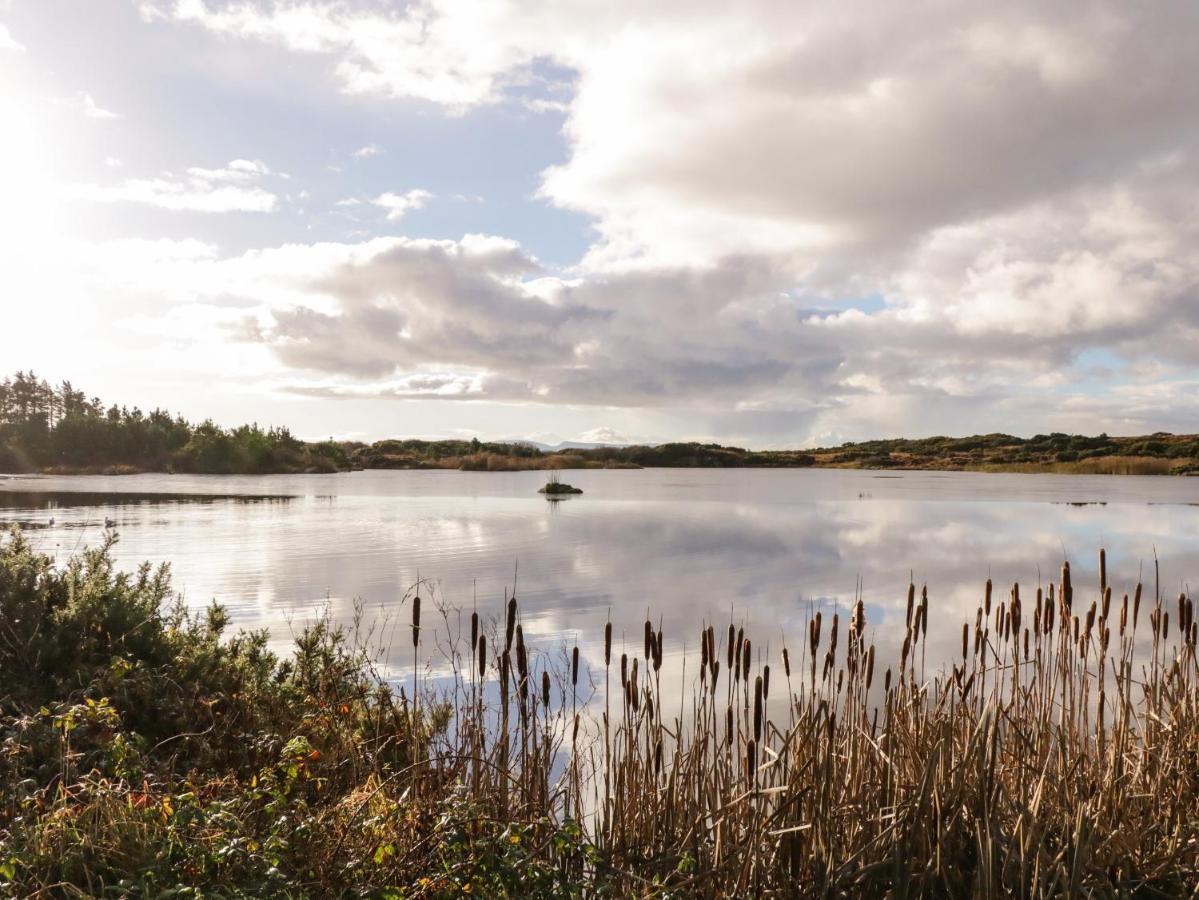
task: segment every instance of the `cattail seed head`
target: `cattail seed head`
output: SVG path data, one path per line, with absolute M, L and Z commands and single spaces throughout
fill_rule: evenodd
M 479 635 L 479 621 L 477 612 L 472 612 L 471 621 L 471 645 L 472 651 L 476 649 Z
M 542 677 L 542 697 L 543 705 L 548 709 L 550 701 L 550 694 L 551 680 L 548 671 L 543 670 Z
M 485 676 L 486 668 L 486 639 L 484 635 L 480 635 L 477 646 L 478 656 L 478 666 L 480 679 Z
M 763 672 L 762 676 L 763 680 L 763 695 L 764 699 L 768 699 L 769 694 L 770 676 L 770 668 L 769 664 L 763 665 Z
M 726 666 L 731 670 L 734 664 L 734 648 L 736 633 L 734 626 L 730 624 L 728 632 L 728 640 L 726 649 L 727 657 Z
M 420 618 L 421 599 L 418 593 L 414 598 L 413 605 L 412 621 L 413 637 L 413 643 L 414 647 L 419 646 Z
M 516 620 L 517 604 L 514 594 L 509 600 L 507 608 L 506 636 L 505 649 L 510 651 L 512 644 Z
M 782 651 L 782 656 L 784 668 L 784 673 L 786 678 L 790 679 L 790 671 L 789 656 L 787 648 L 785 646 Z
M 579 663 L 579 648 L 575 646 L 572 652 L 572 666 L 571 670 L 572 674 L 572 686 L 577 686 Z
M 610 665 L 611 659 L 612 635 L 612 625 L 610 621 L 605 625 L 604 648 L 604 658 L 606 667 Z
M 751 663 L 751 642 L 747 639 L 745 642 L 742 660 L 743 668 L 742 675 L 742 679 L 747 682 Z
M 757 676 L 755 683 L 754 718 L 754 740 L 761 740 L 763 712 L 763 680 L 761 676 Z

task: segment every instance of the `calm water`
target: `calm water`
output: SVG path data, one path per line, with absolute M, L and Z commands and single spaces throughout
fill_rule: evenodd
M 19 522 L 38 547 L 62 557 L 103 540 L 106 520 L 119 532 L 118 559 L 130 567 L 143 560 L 171 562 L 176 586 L 193 606 L 219 599 L 240 626 L 268 626 L 280 641 L 326 604 L 336 617 L 348 620 L 359 597 L 369 616 L 408 620 L 400 599 L 418 578 L 431 580 L 439 600 L 496 615 L 515 582 L 526 633 L 548 646 L 577 639 L 594 661 L 607 617 L 639 648 L 646 610 L 664 626 L 668 648 L 695 647 L 701 620 L 746 622 L 757 647 L 777 653 L 784 636 L 796 648 L 811 607 L 847 607 L 859 583 L 879 644 L 890 644 L 902 626 L 908 577 L 929 585 L 931 648 L 952 655 L 964 615 L 972 618 L 988 574 L 1002 596 L 1013 580 L 1030 590 L 1055 578 L 1064 557 L 1071 561 L 1079 594 L 1096 583 L 1097 548 L 1107 547 L 1109 576 L 1118 595 L 1142 576 L 1152 592 L 1155 549 L 1165 595 L 1199 578 L 1199 479 L 809 470 L 652 470 L 567 472 L 585 495 L 552 504 L 536 493 L 544 473 L 367 472 L 325 476 L 221 477 L 149 476 L 0 479 L 0 523 Z M 411 657 L 406 637 L 397 641 L 396 667 Z

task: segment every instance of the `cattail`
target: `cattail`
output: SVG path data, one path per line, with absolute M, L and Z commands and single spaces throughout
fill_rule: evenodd
M 654 638 L 653 634 L 653 630 L 651 622 L 647 620 L 644 627 L 644 656 L 647 661 L 651 658 Z
M 733 676 L 735 683 L 740 677 L 741 667 L 742 663 L 743 643 L 743 633 L 739 633 L 737 639 L 733 656 Z
M 517 604 L 514 594 L 508 602 L 507 612 L 506 635 L 506 650 L 510 650 L 512 645 L 516 620 Z
M 577 645 L 573 648 L 572 657 L 572 686 L 577 686 L 578 673 L 579 667 L 579 649 Z
M 985 582 L 984 597 L 984 605 L 985 615 L 989 617 L 991 613 L 992 599 L 992 592 L 993 588 L 992 581 L 989 577 Z
M 716 690 L 720 669 L 720 663 L 718 660 L 714 660 L 711 667 L 712 676 L 712 686 L 714 692 Z
M 962 632 L 962 655 L 964 659 L 968 657 L 968 636 L 969 628 L 968 623 L 963 623 Z
M 763 695 L 764 699 L 768 699 L 769 694 L 770 674 L 770 667 L 767 663 L 763 668 Z
M 658 630 L 653 646 L 653 667 L 655 672 L 659 671 L 661 667 L 663 658 L 663 635 L 661 630 Z
M 1106 557 L 1105 551 L 1102 547 L 1099 551 L 1099 564 L 1100 592 L 1101 596 L 1106 592 L 1107 588 Z
M 866 672 L 866 690 L 869 691 L 872 683 L 875 659 L 875 648 L 873 644 L 869 648 L 867 655 Z
M 627 687 L 628 679 L 628 658 L 627 653 L 622 653 L 620 666 L 621 670 L 621 681 L 622 687 Z
M 485 677 L 486 667 L 486 640 L 485 635 L 480 635 L 477 646 L 478 654 L 478 665 L 480 678 Z
M 662 741 L 659 739 L 656 744 L 654 757 L 655 773 L 657 775 L 661 775 L 663 755 Z
M 923 638 L 927 636 L 928 616 L 928 602 L 927 585 L 922 586 L 922 592 L 920 612 L 921 624 L 921 633 Z
M 414 647 L 419 646 L 420 618 L 420 613 L 421 599 L 419 594 L 414 597 L 412 618 L 413 640 Z
M 756 745 L 752 740 L 747 743 L 747 771 L 749 779 L 756 781 L 757 762 Z
M 754 720 L 754 730 L 755 740 L 761 740 L 763 712 L 763 681 L 762 676 L 757 676 L 755 683 Z
M 1104 588 L 1102 607 L 1102 615 L 1105 621 L 1109 618 L 1109 614 L 1111 601 L 1111 591 L 1110 586 Z
M 788 649 L 785 646 L 782 651 L 782 657 L 784 668 L 785 677 L 789 679 L 791 674 L 790 669 Z
M 550 694 L 551 680 L 548 671 L 543 670 L 542 677 L 542 695 L 543 705 L 548 709 L 550 701 Z
M 1133 615 L 1133 629 L 1135 631 L 1139 618 L 1139 610 L 1141 602 L 1142 590 L 1142 586 L 1139 582 L 1135 588 L 1134 596 Z
M 515 635 L 516 639 L 517 659 L 518 672 L 523 680 L 527 676 L 527 656 L 526 649 L 523 637 L 523 629 L 521 625 L 517 625 Z
M 743 667 L 742 676 L 742 680 L 748 682 L 748 678 L 751 662 L 751 640 L 745 639 L 742 660 Z
M 731 745 L 733 741 L 733 711 L 731 706 L 726 708 L 726 741 Z
M 855 604 L 853 609 L 850 628 L 855 637 L 860 639 L 864 631 L 865 625 L 865 614 L 864 603 L 860 598 Z
M 1063 563 L 1061 574 L 1061 600 L 1064 606 L 1065 611 L 1068 615 L 1072 613 L 1072 601 L 1073 597 L 1069 561 Z
M 734 647 L 736 634 L 734 626 L 731 623 L 728 630 L 727 655 L 726 667 L 732 671 L 734 664 Z
M 1025 660 L 1027 661 L 1029 657 L 1029 644 L 1030 636 L 1029 629 L 1025 628 L 1023 632 L 1023 648 Z
M 510 667 L 511 663 L 509 650 L 505 650 L 501 657 L 501 682 L 503 690 L 503 695 L 506 699 L 510 678 Z
M 610 621 L 605 625 L 604 648 L 604 659 L 606 667 L 610 665 L 611 659 L 612 635 L 612 625 Z
M 892 677 L 892 671 L 890 667 L 888 667 L 885 673 L 884 682 L 884 693 L 888 694 L 890 693 Z
M 1167 610 L 1162 616 L 1162 637 L 1163 641 L 1168 639 L 1169 627 L 1169 615 Z
M 472 651 L 476 649 L 479 635 L 478 631 L 479 621 L 477 612 L 472 612 L 471 623 L 471 645 Z
M 910 630 L 912 624 L 912 620 L 914 604 L 915 591 L 914 584 L 909 583 L 907 594 L 906 617 L 906 627 Z
M 701 673 L 709 667 L 710 660 L 707 631 L 703 630 L 701 633 Z

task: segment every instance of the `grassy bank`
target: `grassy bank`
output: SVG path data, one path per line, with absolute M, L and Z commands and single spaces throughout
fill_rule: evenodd
M 909 587 L 905 636 L 898 660 L 876 654 L 860 603 L 847 618 L 815 616 L 801 645 L 771 650 L 739 627 L 696 626 L 682 692 L 661 682 L 664 635 L 646 621 L 642 648 L 626 655 L 613 648 L 610 625 L 589 665 L 573 647 L 551 653 L 526 645 L 516 600 L 500 608 L 494 623 L 405 597 L 401 632 L 414 662 L 438 666 L 437 682 L 401 677 L 402 688 L 377 676 L 370 636 L 318 623 L 302 633 L 288 659 L 270 654 L 263 634 L 227 635 L 221 610 L 190 616 L 174 603 L 165 569 L 119 574 L 104 547 L 57 567 L 13 533 L 0 557 L 0 896 L 564 897 L 569 896 L 1181 896 L 1199 877 L 1199 672 L 1193 601 L 1114 595 L 1105 581 L 1091 591 L 1072 585 L 1068 566 L 1044 593 L 981 589 L 978 613 L 962 626 L 960 652 L 945 671 L 926 669 L 928 595 Z

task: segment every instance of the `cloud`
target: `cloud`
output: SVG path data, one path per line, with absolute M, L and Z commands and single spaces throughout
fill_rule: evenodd
M 579 264 L 566 272 L 544 271 L 527 249 L 496 240 L 322 245 L 306 279 L 288 271 L 285 302 L 264 301 L 255 334 L 304 388 L 341 396 L 417 396 L 442 389 L 459 398 L 685 411 L 683 427 L 801 441 L 891 433 L 986 430 L 1187 428 L 1199 351 L 1199 56 L 1193 52 L 1199 6 L 1174 1 L 1149 8 L 1108 0 L 1050 5 L 1026 0 L 997 5 L 921 0 L 895 7 L 857 0 L 834 6 L 766 0 L 748 3 L 417 2 L 394 10 L 377 3 L 181 0 L 156 7 L 166 17 L 232 40 L 263 43 L 325 58 L 343 91 L 438 104 L 450 115 L 511 99 L 530 107 L 565 104 L 562 161 L 541 174 L 540 199 L 586 216 L 597 237 Z M 393 223 L 431 198 L 423 190 L 374 198 Z M 206 271 L 241 272 L 260 292 L 262 259 L 203 262 Z M 1102 367 L 1081 364 L 1097 352 L 1108 362 Z
M 0 23 L 0 51 L 5 51 L 24 52 L 26 48 L 20 43 L 14 39 L 6 26 Z
M 72 109 L 88 118 L 104 121 L 124 118 L 121 114 L 110 111 L 97 105 L 92 95 L 86 92 L 79 92 L 73 97 L 54 100 L 57 104 Z
M 369 201 L 374 205 L 386 210 L 386 220 L 391 221 L 398 221 L 409 211 L 422 208 L 434 195 L 426 190 L 418 189 L 413 189 L 401 195 L 390 192 L 384 193 Z
M 354 159 L 366 159 L 380 154 L 384 152 L 382 148 L 377 144 L 371 143 L 356 150 L 351 154 Z
M 129 179 L 118 185 L 107 186 L 88 184 L 71 186 L 63 191 L 68 198 L 101 203 L 135 203 L 169 210 L 210 213 L 241 212 L 271 213 L 277 208 L 278 196 L 257 184 L 263 176 L 270 174 L 269 169 L 262 161 L 235 159 L 225 166 L 215 169 L 192 167 L 181 177 L 166 173 L 159 177 L 144 179 Z

